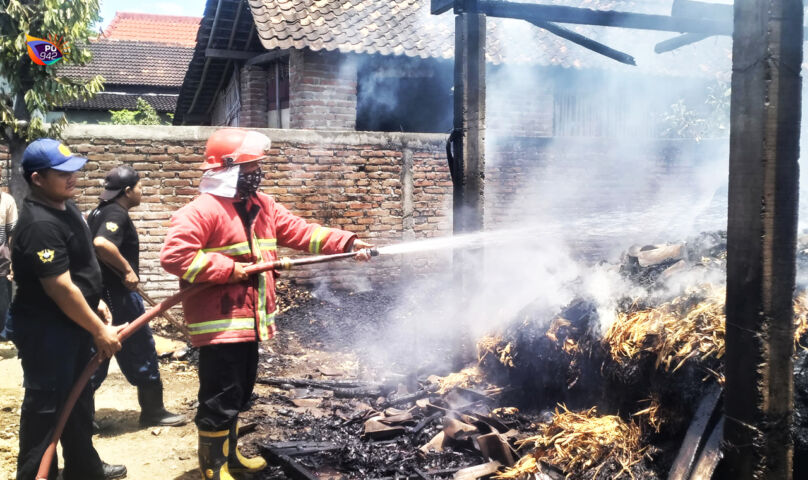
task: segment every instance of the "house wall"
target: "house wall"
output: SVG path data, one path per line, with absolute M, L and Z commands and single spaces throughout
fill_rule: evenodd
M 356 64 L 350 57 L 334 52 L 316 52 L 305 50 L 291 50 L 289 62 L 290 76 L 290 126 L 294 129 L 314 129 L 323 131 L 344 130 L 354 130 L 356 123 L 357 86 L 357 71 Z
M 488 64 L 486 71 L 486 128 L 488 137 L 550 137 L 554 135 L 555 71 L 550 67 L 496 66 Z
M 241 107 L 240 103 L 241 95 L 240 91 L 241 87 L 240 74 L 239 70 L 234 70 L 224 89 L 216 96 L 214 105 L 211 111 L 210 125 L 217 126 L 239 126 L 239 116 Z
M 266 71 L 260 66 L 245 66 L 241 67 L 240 76 L 240 107 L 238 123 L 239 127 L 262 128 L 267 126 L 267 118 L 266 114 L 267 108 L 267 80 Z
M 488 90 L 488 95 L 486 103 L 486 128 L 488 136 L 529 137 L 543 138 L 553 136 L 554 132 L 554 100 L 552 84 L 529 87 L 515 87 L 506 92 Z
M 487 229 L 508 228 L 529 228 L 548 229 L 543 242 L 551 242 L 550 238 L 563 238 L 563 243 L 580 254 L 595 259 L 607 258 L 626 251 L 627 241 L 660 242 L 684 240 L 696 232 L 726 228 L 726 202 L 728 138 L 696 140 L 687 139 L 655 140 L 603 138 L 513 138 L 493 137 L 487 140 L 485 175 L 485 220 Z

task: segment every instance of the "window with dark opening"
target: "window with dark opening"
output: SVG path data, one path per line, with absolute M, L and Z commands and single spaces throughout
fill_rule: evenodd
M 289 66 L 288 57 L 274 61 L 267 66 L 268 89 L 267 96 L 267 124 L 269 128 L 289 128 Z
M 419 65 L 415 67 L 408 60 L 386 60 L 384 64 L 371 62 L 360 68 L 358 73 L 356 130 L 373 131 L 436 132 L 447 132 L 452 128 L 453 119 L 452 73 L 450 64 L 437 63 L 433 65 Z

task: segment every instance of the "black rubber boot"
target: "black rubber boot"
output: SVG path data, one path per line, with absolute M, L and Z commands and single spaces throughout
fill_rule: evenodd
M 105 463 L 102 463 L 103 474 L 103 478 L 106 480 L 117 479 L 126 477 L 127 473 L 127 468 L 123 465 L 113 465 Z
M 163 397 L 163 384 L 159 381 L 142 386 L 138 386 L 138 399 L 141 409 L 141 413 L 139 421 L 141 426 L 179 426 L 187 423 L 187 419 L 182 415 L 171 413 L 164 408 Z
M 227 456 L 229 448 L 229 430 L 217 431 L 205 431 L 199 430 L 198 456 L 202 478 L 208 480 L 234 480 L 228 469 L 227 460 Z

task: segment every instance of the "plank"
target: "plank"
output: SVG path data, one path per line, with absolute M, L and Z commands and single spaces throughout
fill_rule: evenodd
M 724 419 L 723 415 L 714 428 L 689 478 L 689 480 L 711 480 L 720 460 L 723 458 L 721 447 L 723 433 Z
M 701 401 L 695 413 L 686 433 L 681 447 L 668 474 L 668 480 L 684 480 L 688 479 L 700 447 L 704 442 L 704 438 L 709 421 L 718 405 L 722 390 L 718 384 L 713 383 Z

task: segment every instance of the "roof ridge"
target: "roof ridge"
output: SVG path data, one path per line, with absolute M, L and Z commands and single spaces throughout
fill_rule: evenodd
M 114 18 L 113 17 L 112 23 L 119 19 L 123 19 L 154 20 L 171 20 L 180 23 L 182 22 L 187 23 L 192 23 L 202 21 L 202 16 L 171 15 L 135 12 L 117 11 Z
M 121 45 L 128 44 L 152 48 L 169 48 L 173 49 L 180 48 L 192 50 L 194 49 L 194 45 L 177 41 L 178 42 L 162 41 L 127 39 L 109 38 L 103 37 L 99 37 L 95 39 L 91 39 L 90 42 L 94 44 L 105 44 L 116 43 Z

